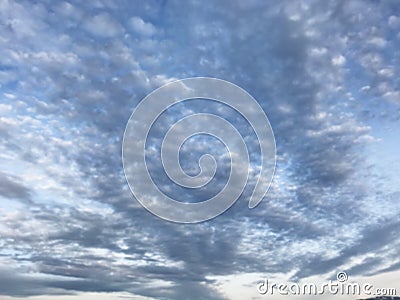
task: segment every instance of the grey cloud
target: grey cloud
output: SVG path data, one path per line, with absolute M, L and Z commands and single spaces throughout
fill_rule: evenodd
M 56 286 L 56 280 L 52 279 L 52 280 L 36 277 L 32 275 L 20 274 L 17 270 L 11 269 L 2 268 L 0 271 L 0 293 L 3 295 L 8 295 L 16 297 L 25 297 L 35 295 L 51 294 L 56 295 L 62 291 L 59 289 L 53 288 L 52 285 Z M 67 292 L 63 291 L 62 293 L 64 294 Z M 66 293 L 71 294 L 71 291 Z
M 32 193 L 31 189 L 27 187 L 22 183 L 21 184 L 21 179 L 16 176 L 11 175 L 3 172 L 0 172 L 0 195 L 6 198 L 22 200 L 23 201 L 29 203 L 31 199 L 31 193 Z
M 327 260 L 321 259 L 315 260 L 311 263 L 303 266 L 296 276 L 302 277 L 306 277 L 317 274 L 330 272 L 334 270 L 338 271 L 348 263 L 351 258 L 370 253 L 378 253 L 389 244 L 397 242 L 397 236 L 396 234 L 400 226 L 400 223 L 396 220 L 386 220 L 386 223 L 379 225 L 366 227 L 360 234 L 360 238 L 347 247 L 346 247 L 335 257 Z M 368 259 L 360 264 L 350 269 L 349 272 L 353 271 L 355 275 L 364 274 L 372 274 L 378 272 L 376 271 L 382 268 L 380 266 L 383 260 L 381 257 L 375 257 L 375 259 Z
M 380 266 L 385 262 L 382 258 L 374 258 L 370 257 L 365 259 L 358 265 L 347 270 L 347 274 L 351 274 L 351 276 L 362 275 L 367 276 L 373 274 L 375 269 Z

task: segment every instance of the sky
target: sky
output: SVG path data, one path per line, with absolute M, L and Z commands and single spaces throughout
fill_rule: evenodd
M 0 1 L 0 299 L 24 298 L 31 300 L 66 299 L 170 299 L 179 300 L 266 299 L 257 292 L 257 283 L 264 278 L 277 282 L 324 282 L 335 278 L 338 272 L 345 271 L 350 279 L 400 291 L 400 185 L 400 79 L 400 3 L 396 1 L 237 1 L 157 0 L 135 1 Z M 205 153 L 213 153 L 219 168 L 208 189 L 196 191 L 175 186 L 160 169 L 160 144 L 167 127 L 182 117 L 198 112 L 218 113 L 231 122 L 245 138 L 253 170 L 243 194 L 231 208 L 216 218 L 196 224 L 179 224 L 163 220 L 146 211 L 133 196 L 125 179 L 121 158 L 122 140 L 128 119 L 140 101 L 152 91 L 174 80 L 199 76 L 218 78 L 232 82 L 251 94 L 265 111 L 274 133 L 276 145 L 276 168 L 271 187 L 261 203 L 254 209 L 247 208 L 261 155 L 254 133 L 239 114 L 205 99 L 187 101 L 167 110 L 149 134 L 147 146 L 149 172 L 161 190 L 183 201 L 203 201 L 220 190 L 226 181 L 229 166 L 224 145 L 214 138 L 202 135 L 184 143 L 179 154 L 183 170 L 192 175 L 199 173 L 198 157 Z M 330 294 L 318 298 L 331 299 Z

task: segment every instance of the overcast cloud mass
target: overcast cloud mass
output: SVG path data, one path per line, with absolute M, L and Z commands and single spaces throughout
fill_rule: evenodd
M 380 276 L 400 270 L 400 174 L 400 76 L 400 5 L 398 1 L 180 1 L 176 0 L 116 1 L 0 1 L 0 298 L 40 296 L 55 300 L 64 295 L 76 295 L 80 300 L 90 293 L 105 293 L 161 299 L 233 299 L 225 287 L 227 281 L 253 274 L 271 278 L 278 276 L 292 282 L 314 276 L 329 280 L 339 271 L 346 271 L 349 276 Z M 209 76 L 231 81 L 248 91 L 263 107 L 274 131 L 277 148 L 277 168 L 271 189 L 258 207 L 251 210 L 246 206 L 255 175 L 236 204 L 221 216 L 201 224 L 183 225 L 164 221 L 147 212 L 132 196 L 124 177 L 121 159 L 121 144 L 126 123 L 135 106 L 144 96 L 167 82 L 193 76 Z M 211 186 L 207 190 L 192 191 L 174 186 L 159 168 L 160 139 L 170 124 L 190 113 L 218 111 L 234 124 L 247 139 L 252 165 L 259 163 L 259 150 L 248 124 L 233 111 L 202 99 L 171 107 L 152 129 L 148 145 L 153 150 L 148 156 L 151 174 L 164 192 L 189 201 L 201 201 L 219 191 L 226 181 L 227 164 L 225 148 L 218 140 L 205 136 L 184 143 L 181 153 L 182 168 L 193 175 L 199 171 L 197 161 L 200 153 L 208 152 L 216 156 L 219 168 Z M 235 287 L 238 295 L 247 288 L 257 297 L 256 281 L 242 279 Z

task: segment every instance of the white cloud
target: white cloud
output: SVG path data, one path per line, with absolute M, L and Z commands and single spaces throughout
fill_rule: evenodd
M 384 38 L 375 36 L 375 37 L 370 38 L 368 41 L 369 44 L 376 46 L 380 48 L 384 48 L 386 46 L 387 42 Z
M 336 66 L 341 66 L 345 64 L 346 60 L 346 58 L 345 57 L 341 55 L 338 55 L 332 58 L 332 64 Z
M 140 17 L 133 17 L 129 20 L 131 28 L 134 30 L 138 33 L 145 36 L 151 36 L 155 34 L 156 32 L 156 28 L 151 23 L 143 21 Z
M 380 70 L 379 70 L 378 74 L 384 77 L 388 77 L 389 78 L 394 76 L 395 72 L 393 68 L 384 68 Z
M 90 18 L 84 23 L 84 27 L 92 34 L 99 37 L 114 37 L 122 32 L 122 27 L 110 14 L 106 13 L 101 13 L 97 15 Z
M 388 24 L 391 28 L 395 29 L 399 27 L 400 25 L 400 17 L 392 15 L 393 16 L 390 16 L 388 20 Z
M 384 94 L 383 96 L 390 101 L 394 102 L 395 103 L 400 104 L 400 91 L 389 91 L 385 93 Z

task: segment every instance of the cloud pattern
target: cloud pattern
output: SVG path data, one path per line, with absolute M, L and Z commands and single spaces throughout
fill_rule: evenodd
M 400 136 L 397 129 L 400 115 L 399 56 L 400 7 L 396 1 L 369 2 L 357 1 L 219 1 L 68 1 L 16 1 L 0 0 L 0 148 L 1 171 L 0 176 L 0 294 L 12 296 L 54 295 L 84 292 L 123 292 L 158 299 L 226 299 L 215 277 L 251 273 L 275 274 L 283 273 L 293 280 L 319 275 L 327 277 L 344 268 L 354 275 L 378 274 L 400 269 L 399 204 L 398 175 L 390 169 L 399 166 L 396 151 Z M 228 80 L 244 88 L 254 96 L 267 113 L 275 133 L 278 163 L 273 185 L 263 202 L 255 210 L 248 210 L 246 199 L 251 192 L 250 186 L 235 205 L 220 217 L 198 225 L 180 225 L 159 220 L 144 210 L 132 197 L 125 181 L 121 163 L 121 141 L 126 122 L 136 104 L 149 92 L 167 82 L 191 76 L 209 76 Z M 168 113 L 171 118 L 195 110 L 206 111 L 213 107 L 206 103 L 176 108 Z M 236 120 L 237 127 L 246 134 L 250 149 L 254 150 L 253 164 L 257 163 L 257 148 L 244 121 Z M 184 166 L 193 168 L 192 143 L 183 148 Z M 156 148 L 165 123 L 161 120 L 159 130 L 152 135 Z M 156 171 L 153 176 L 168 190 L 170 184 Z M 178 188 L 175 193 L 188 193 L 188 197 L 203 197 Z M 203 143 L 197 151 L 207 150 L 209 144 Z M 217 189 L 224 178 L 216 182 Z M 228 111 L 228 118 L 236 118 Z

